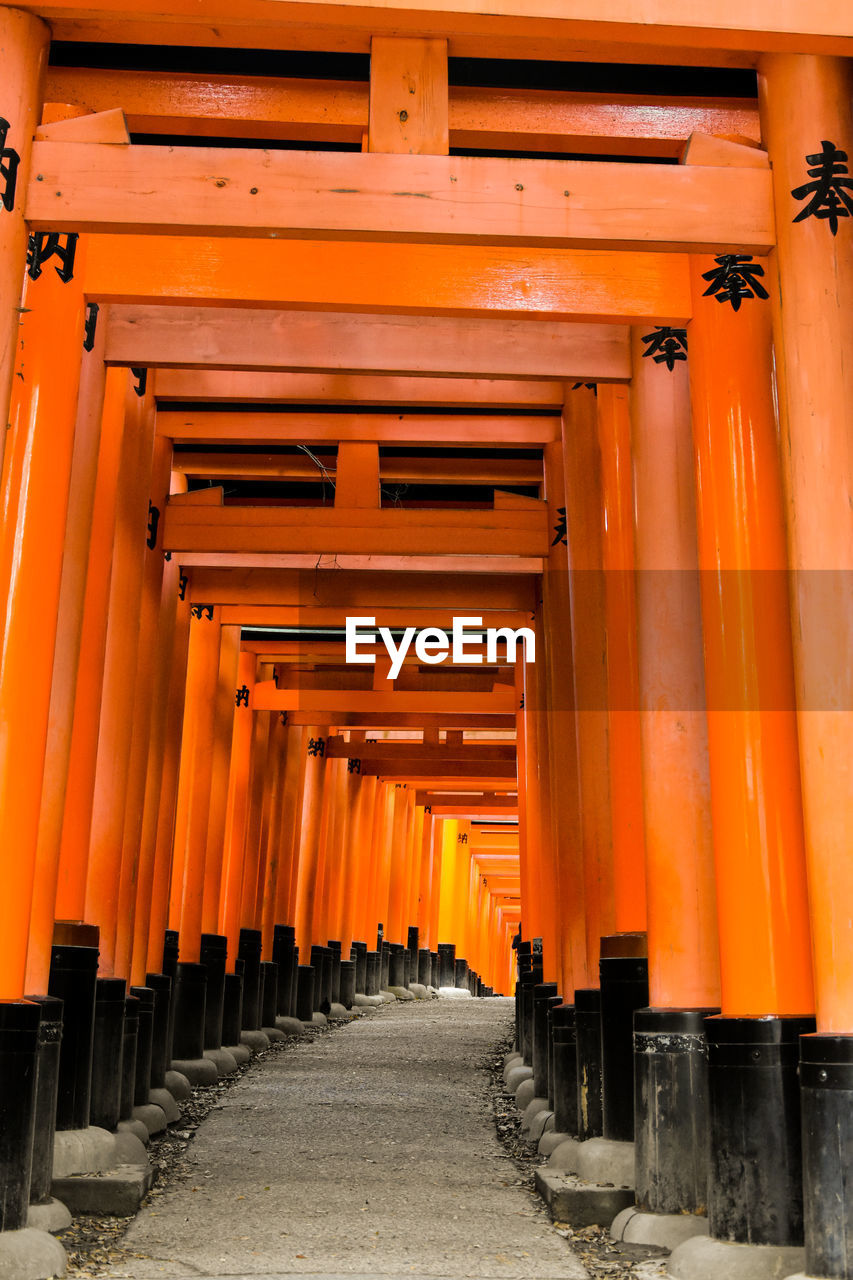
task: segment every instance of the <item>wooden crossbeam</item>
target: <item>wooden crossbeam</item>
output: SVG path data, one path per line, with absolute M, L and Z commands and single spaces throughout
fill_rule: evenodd
M 458 555 L 463 547 L 467 555 L 510 557 L 546 557 L 551 537 L 546 505 L 525 510 L 343 509 L 312 507 L 186 506 L 168 502 L 163 523 L 163 549 L 180 555 L 187 552 L 234 552 L 254 555 L 304 553 L 315 555 Z
M 320 713 L 326 714 L 333 708 L 332 718 L 324 723 L 340 724 L 339 715 L 347 712 L 392 713 L 408 713 L 420 716 L 436 713 L 451 716 L 461 714 L 481 716 L 507 715 L 515 711 L 515 693 L 510 687 L 498 686 L 491 693 L 427 692 L 313 690 L 279 689 L 270 681 L 257 684 L 251 697 L 254 710 Z M 312 723 L 323 723 L 316 719 Z
M 327 753 L 332 758 L 356 758 L 361 760 L 363 768 L 367 763 L 380 765 L 414 761 L 425 764 L 440 764 L 446 769 L 455 768 L 457 764 L 466 766 L 498 763 L 514 765 L 516 757 L 514 744 L 486 744 L 475 742 L 457 746 L 450 744 L 431 745 L 414 742 L 387 741 L 354 743 L 335 739 L 328 744 Z
M 203 7 L 188 0 L 144 0 L 129 11 L 114 0 L 51 0 L 46 6 L 39 0 L 18 0 L 18 7 L 41 14 L 50 22 L 53 39 L 249 48 L 369 52 L 371 36 L 381 34 L 447 37 L 451 55 L 465 57 L 576 59 L 752 65 L 763 50 L 845 54 L 853 45 L 848 13 L 828 0 L 817 0 L 804 8 L 802 0 L 712 0 L 700 6 L 686 6 L 682 0 L 625 0 L 618 5 L 603 6 L 598 0 L 570 0 L 556 5 L 552 0 L 499 0 L 477 10 L 456 0 L 413 0 L 366 10 L 363 0 L 245 0 L 237 12 L 229 0 L 207 0 Z
M 160 402 L 233 403 L 255 403 L 274 402 L 282 404 L 343 406 L 355 404 L 394 408 L 475 407 L 484 413 L 509 408 L 534 410 L 545 409 L 560 410 L 565 394 L 562 382 L 383 376 L 308 373 L 304 374 L 208 370 L 160 370 L 156 371 L 153 380 L 155 395 Z
M 770 173 L 686 166 L 338 152 L 264 151 L 234 148 L 167 148 L 77 143 L 35 142 L 24 214 L 35 231 L 234 235 L 276 238 L 502 244 L 697 252 L 766 253 L 775 244 Z
M 511 729 L 515 724 L 514 716 L 499 714 L 486 716 L 465 712 L 431 712 L 427 713 L 385 712 L 344 712 L 328 709 L 327 711 L 287 712 L 289 725 L 310 727 L 319 724 L 330 724 L 338 728 L 354 728 L 366 730 L 385 730 L 423 728 L 428 727 L 463 730 L 468 729 Z
M 685 255 L 592 249 L 528 248 L 511 246 L 361 242 L 252 240 L 183 236 L 129 235 L 94 236 L 86 259 L 85 280 L 87 295 L 96 301 L 129 303 L 184 302 L 280 308 L 283 295 L 292 309 L 459 316 L 524 317 L 550 319 L 605 319 L 611 322 L 653 321 L 660 324 L 684 324 L 693 313 Z
M 46 76 L 45 101 L 73 103 L 92 112 L 121 107 L 133 133 L 360 143 L 368 120 L 368 85 L 363 82 L 236 76 L 60 67 L 50 67 Z M 757 104 L 748 100 L 682 99 L 666 100 L 623 94 L 617 100 L 598 94 L 451 86 L 449 93 L 449 138 L 451 147 L 634 154 L 674 156 L 694 130 L 716 135 L 736 134 L 759 139 Z
M 458 485 L 538 485 L 543 479 L 542 462 L 534 459 L 404 457 L 385 456 L 380 459 L 380 475 L 383 483 L 405 483 Z M 302 453 L 293 455 L 245 453 L 230 454 L 202 452 L 175 453 L 171 468 L 193 478 L 214 479 L 317 481 L 318 477 L 317 463 Z M 331 474 L 335 475 L 335 463 L 333 459 L 328 464 Z
M 538 447 L 560 440 L 560 419 L 556 416 L 507 416 L 487 413 L 465 416 L 407 413 L 303 413 L 200 411 L 160 411 L 157 416 L 157 433 L 182 444 L 264 443 L 335 444 L 345 440 L 372 441 L 386 444 L 501 447 Z
M 417 782 L 435 777 L 452 777 L 461 779 L 487 777 L 491 783 L 496 779 L 513 780 L 518 777 L 515 762 L 450 761 L 447 765 L 440 762 L 420 759 L 416 754 L 409 758 L 401 758 L 393 761 L 371 760 L 362 763 L 361 771 L 364 776 L 374 776 L 397 780 L 410 780 Z
M 110 308 L 104 359 L 110 365 L 183 368 L 204 367 L 239 369 L 446 375 L 499 378 L 582 379 L 596 381 L 622 381 L 630 379 L 630 360 L 627 328 L 615 325 L 539 321 L 313 313 L 182 306 L 116 306 Z

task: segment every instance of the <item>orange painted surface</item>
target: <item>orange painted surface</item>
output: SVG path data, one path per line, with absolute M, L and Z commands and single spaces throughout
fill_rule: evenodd
M 401 39 L 392 37 L 374 36 L 371 41 L 370 85 L 368 123 L 368 151 L 373 152 L 412 154 L 446 155 L 448 151 L 448 72 L 446 40 Z
M 608 738 L 614 879 L 614 922 L 617 933 L 646 930 L 646 898 L 641 743 L 634 552 L 630 400 L 627 388 L 601 385 L 598 390 L 598 433 L 601 471 L 602 515 L 602 560 L 606 622 L 606 652 L 608 695 Z
M 608 685 L 606 663 L 606 609 L 603 578 L 601 465 L 597 434 L 596 398 L 589 389 L 568 390 L 563 419 L 563 447 L 573 673 L 573 685 L 577 746 L 580 828 L 583 853 L 588 975 L 597 974 L 600 937 L 614 931 L 615 899 L 609 765 Z
M 215 708 L 220 665 L 221 629 L 218 613 L 214 608 L 212 616 L 191 617 L 184 716 L 184 731 L 178 795 L 178 813 L 186 816 L 176 824 L 173 882 L 173 903 L 177 903 L 179 912 L 177 925 L 180 935 L 180 954 L 182 962 L 199 963 L 203 920 L 203 904 L 206 875 L 206 858 L 215 726 Z
M 3 208 L 0 218 L 0 420 L 6 423 L 18 341 L 19 313 L 29 230 L 23 216 L 25 188 L 28 176 L 32 141 L 39 118 L 43 78 L 50 39 L 50 30 L 39 18 L 5 6 L 0 13 L 0 47 L 3 57 L 2 116 L 10 125 L 3 147 L 14 149 L 20 157 L 17 198 L 12 212 Z
M 685 363 L 676 363 L 674 371 L 643 357 L 642 329 L 635 332 L 635 376 L 631 402 L 635 498 L 635 550 L 637 573 L 638 652 L 643 759 L 650 1005 L 660 1007 L 716 1007 L 719 1003 L 718 945 L 712 848 L 703 665 L 689 397 Z
M 258 898 L 261 881 L 262 835 L 270 756 L 272 717 L 255 712 L 253 722 L 251 766 L 245 841 L 243 856 L 241 894 L 240 922 L 242 928 L 258 929 Z
M 254 714 L 251 707 L 256 675 L 257 660 L 254 654 L 241 650 L 238 657 L 237 687 L 248 689 L 248 706 L 242 702 L 234 710 L 229 768 L 228 797 L 225 827 L 225 838 L 218 932 L 228 936 L 228 963 L 230 972 L 234 972 L 234 963 L 237 958 L 241 923 L 241 903 L 243 864 L 248 808 Z
M 34 230 L 126 231 L 312 239 L 352 239 L 443 242 L 708 252 L 767 252 L 774 242 L 770 175 L 765 172 L 663 165 L 483 157 L 274 150 L 261 154 L 251 149 L 134 146 L 120 147 L 103 144 L 35 142 L 32 165 L 44 180 L 31 180 L 26 190 L 26 215 Z M 483 203 L 483 189 L 508 192 L 505 200 Z M 342 188 L 348 189 L 347 200 L 336 199 Z
M 712 808 L 723 1015 L 809 1014 L 814 1004 L 792 655 L 783 502 L 772 391 L 770 302 L 746 299 L 738 312 L 702 294 L 714 260 L 697 258 L 692 265 L 696 306 L 690 329 L 690 386 L 696 470 L 697 508 Z
M 853 389 L 853 245 L 845 224 L 833 238 L 827 220 L 810 217 L 794 223 L 808 204 L 790 193 L 809 181 L 803 157 L 820 152 L 822 138 L 843 147 L 853 135 L 853 114 L 850 65 L 841 58 L 779 56 L 763 62 L 759 82 L 764 137 L 772 162 L 778 226 L 778 265 L 781 301 L 774 317 L 789 564 L 793 572 L 793 637 L 809 892 L 811 902 L 818 1031 L 845 1034 L 853 1033 L 853 929 L 849 907 L 853 897 L 853 861 L 850 856 L 850 832 L 853 821 L 853 679 L 850 661 L 853 633 L 850 605 L 850 574 L 853 569 L 853 455 L 849 411 Z
M 215 700 L 209 808 L 208 812 L 202 928 L 205 933 L 218 933 L 221 910 L 221 897 L 224 872 L 227 810 L 236 691 L 242 683 L 238 678 L 238 666 L 240 643 L 239 628 L 224 625 L 221 629 L 218 677 Z
M 47 264 L 39 281 L 29 281 L 25 296 L 28 311 L 21 319 L 14 382 L 2 482 L 5 523 L 0 551 L 4 590 L 0 626 L 0 801 L 3 894 L 0 898 L 0 936 L 4 941 L 0 972 L 0 998 L 17 998 L 23 993 L 34 879 L 57 623 L 74 436 L 84 315 L 81 272 L 64 284 Z M 39 912 L 40 936 L 34 940 L 45 964 L 44 949 L 51 941 L 47 911 Z M 25 24 L 14 21 L 7 35 L 14 49 L 14 37 L 23 38 Z
M 297 870 L 298 834 L 301 812 L 307 738 L 304 729 L 288 726 L 286 738 L 283 791 L 280 818 L 279 840 L 280 844 L 280 863 L 274 923 L 293 923 L 295 908 L 295 890 Z
M 306 760 L 305 777 L 299 850 L 295 924 L 296 932 L 296 942 L 300 949 L 300 957 L 304 960 L 309 956 L 312 942 L 320 943 L 312 934 L 312 923 L 317 880 L 319 835 L 326 776 L 326 765 L 323 756 L 308 754 Z M 327 728 L 312 726 L 309 732 L 309 738 L 316 739 L 327 736 Z

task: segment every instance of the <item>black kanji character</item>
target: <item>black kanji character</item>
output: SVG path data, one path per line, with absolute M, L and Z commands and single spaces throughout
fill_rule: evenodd
M 20 157 L 18 152 L 12 148 L 6 147 L 6 143 L 8 131 L 11 126 L 8 120 L 0 117 L 0 177 L 3 181 L 3 189 L 0 195 L 0 202 L 7 212 L 13 212 L 15 201 L 18 169 L 20 162 Z
M 249 704 L 249 696 L 250 692 L 248 686 L 245 684 L 236 690 L 236 706 L 239 707 L 242 705 L 248 708 Z
M 554 527 L 555 531 L 555 536 L 550 546 L 554 546 L 561 542 L 567 546 L 567 514 L 565 506 L 557 508 L 559 520 Z
M 53 257 L 57 257 L 62 265 L 54 268 L 62 283 L 69 283 L 73 276 L 78 237 L 77 233 L 66 233 L 64 245 L 60 243 L 62 233 L 35 232 L 29 236 L 27 255 L 27 273 L 32 280 L 37 280 L 41 275 L 44 264 Z
M 212 621 L 214 616 L 214 607 L 211 605 L 194 605 L 191 609 L 191 616 L 199 620 L 206 618 Z
M 764 268 L 759 264 L 754 262 L 752 255 L 725 254 L 714 258 L 717 267 L 703 274 L 702 278 L 710 283 L 702 296 L 716 296 L 718 303 L 730 302 L 733 309 L 738 312 L 743 300 L 754 297 L 766 299 L 770 296 L 757 277 L 764 276 Z
M 308 742 L 308 755 L 315 757 L 324 757 L 326 744 L 324 738 L 320 738 L 316 739 L 311 737 Z
M 349 774 L 361 774 L 362 763 L 360 758 L 348 758 L 347 768 Z
M 642 341 L 649 346 L 643 353 L 643 358 L 652 357 L 655 363 L 665 363 L 669 371 L 673 371 L 676 361 L 685 361 L 687 357 L 687 336 L 686 329 L 662 326 L 655 329 L 650 334 L 642 336 Z
M 87 304 L 83 347 L 85 351 L 90 352 L 94 349 L 97 323 L 99 312 L 99 304 L 92 302 Z
M 151 551 L 156 548 L 160 515 L 160 509 L 149 500 L 149 519 L 147 528 L 148 536 L 146 540 L 146 545 Z
M 808 164 L 812 166 L 807 172 L 813 181 L 792 189 L 791 194 L 799 201 L 809 196 L 813 197 L 793 220 L 794 224 L 810 217 L 828 220 L 832 236 L 837 234 L 839 218 L 853 217 L 853 197 L 849 193 L 853 188 L 853 177 L 849 177 L 848 154 L 826 139 L 821 142 L 822 151 L 805 157 Z

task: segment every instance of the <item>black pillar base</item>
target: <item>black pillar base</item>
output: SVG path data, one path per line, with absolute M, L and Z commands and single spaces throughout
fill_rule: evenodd
M 273 962 L 266 961 L 261 963 L 263 998 L 261 1017 L 262 1027 L 275 1028 L 275 1019 L 277 1015 L 278 997 L 278 966 Z
M 56 1128 L 65 1131 L 87 1128 L 89 1122 L 98 948 L 93 946 L 53 945 L 48 989 L 49 994 L 63 1000 L 63 1037 L 60 1052 Z
M 802 1170 L 799 1087 L 797 1077 L 799 1036 L 815 1030 L 813 1017 L 738 1017 L 716 1016 L 705 1019 L 709 1066 L 710 1162 L 708 1214 L 712 1238 L 744 1244 L 799 1246 L 803 1241 Z
M 315 967 L 308 965 L 299 965 L 298 970 L 297 1008 L 296 1017 L 305 1023 L 311 1023 L 315 1009 Z
M 222 1024 L 224 999 L 225 976 L 227 960 L 227 936 L 204 933 L 201 935 L 200 954 L 200 962 L 206 967 L 207 975 L 205 1015 L 204 1048 L 214 1050 L 222 1047 Z
M 378 995 L 380 991 L 381 973 L 381 958 L 378 951 L 368 951 L 365 956 L 366 982 L 366 994 L 370 996 L 374 996 Z
M 405 983 L 404 958 L 405 949 L 402 944 L 395 944 L 390 945 L 391 952 L 389 966 L 389 987 L 403 987 Z
M 122 1090 L 122 1073 L 126 988 L 125 980 L 114 978 L 98 978 L 96 986 L 94 1041 L 92 1065 L 90 1113 L 86 1123 L 111 1131 L 115 1129 L 121 1116 Z
M 574 1004 L 554 1005 L 550 1011 L 552 1044 L 552 1070 L 550 1098 L 554 1113 L 554 1126 L 556 1131 L 574 1137 L 578 1136 L 578 1076 L 577 1045 Z
M 635 1009 L 648 1007 L 648 960 L 639 956 L 602 956 L 600 964 L 602 1051 L 603 1136 L 611 1140 L 629 1142 L 634 1141 L 633 1070 L 633 1017 Z
M 455 963 L 455 972 L 453 985 L 458 989 L 464 989 L 468 987 L 468 974 L 469 970 L 467 960 L 463 958 L 456 958 Z
M 311 965 L 315 971 L 314 982 L 314 1002 L 313 1011 L 328 1015 L 331 1004 L 331 961 L 327 946 L 313 945 L 310 952 Z
M 345 1009 L 349 1010 L 353 1007 L 355 995 L 356 973 L 356 960 L 340 961 L 340 1003 Z
M 342 942 L 335 940 L 327 940 L 330 964 L 330 1004 L 340 1004 L 340 969 L 342 949 Z
M 53 1170 L 53 1152 L 62 1032 L 63 1001 L 50 996 L 26 997 L 40 1006 L 41 1014 L 39 1028 L 35 1115 L 30 1192 L 30 1201 L 35 1204 L 48 1201 L 51 1197 L 51 1186 Z
M 133 996 L 128 996 L 125 1001 L 121 1080 L 121 1120 L 131 1120 L 135 1102 L 137 1054 L 139 1027 L 139 1000 Z
M 438 944 L 439 968 L 439 986 L 444 987 L 451 987 L 455 985 L 455 944 Z
M 297 962 L 295 954 L 295 931 L 293 926 L 285 925 L 274 925 L 272 960 L 278 965 L 278 988 L 277 1015 L 283 1017 L 295 1017 L 295 1003 L 293 999 L 294 987 L 294 967 Z
M 138 1026 L 136 1049 L 136 1062 L 134 1100 L 134 1106 L 148 1105 L 151 1086 L 151 1072 L 154 1016 L 155 1012 L 155 991 L 146 987 L 131 987 L 129 994 L 137 1000 Z
M 578 1100 L 578 1137 L 580 1141 L 602 1136 L 603 1130 L 601 1001 L 601 993 L 597 987 L 575 990 L 575 1011 Z
M 389 943 L 383 940 L 380 950 L 380 986 L 381 990 L 387 990 L 389 984 L 389 980 L 391 953 L 391 948 Z
M 0 1232 L 26 1228 L 30 1195 L 33 1138 L 36 1112 L 36 1092 L 39 1031 L 41 1008 L 38 1003 L 26 1001 L 0 1002 Z
M 261 1006 L 260 969 L 262 949 L 262 931 L 251 929 L 240 929 L 238 958 L 243 961 L 243 995 L 242 1022 L 243 1030 L 259 1030 L 261 1025 Z
M 242 1027 L 242 1001 L 243 979 L 240 973 L 226 973 L 224 987 L 223 1018 L 223 1028 L 222 1033 L 223 1045 L 230 1046 L 239 1045 Z
M 634 1090 L 636 1201 L 639 1210 L 661 1214 L 690 1213 L 704 1215 L 707 1211 L 708 1156 L 709 1138 L 707 1080 L 707 1050 L 703 1020 L 718 1011 L 711 1009 L 646 1009 L 638 1009 L 634 1015 Z
M 146 987 L 154 992 L 154 1011 L 152 1029 L 151 1074 L 151 1089 L 165 1088 L 165 1075 L 172 1058 L 172 1048 L 169 1036 L 171 1019 L 170 1014 L 172 999 L 172 980 L 165 974 L 147 973 L 146 978 Z
M 206 967 L 199 963 L 189 963 L 179 962 L 176 969 L 173 1004 L 174 1008 L 174 1027 L 173 1050 L 174 1060 L 179 1061 L 197 1060 L 203 1058 L 206 1002 Z
M 431 984 L 436 990 L 440 985 L 440 960 L 438 951 L 430 951 L 431 961 Z
M 172 985 L 169 1015 L 170 1019 L 168 1037 L 170 1061 L 173 1054 L 173 1049 L 176 1005 L 175 1000 L 175 991 L 177 967 L 179 956 L 179 931 L 166 929 L 164 938 L 162 973 L 170 978 Z
M 428 949 L 420 948 L 417 953 L 418 961 L 417 974 L 415 979 L 420 985 L 427 986 L 431 986 L 432 976 L 432 964 L 431 953 Z
M 367 983 L 367 958 L 368 952 L 366 943 L 361 941 L 353 941 L 350 952 L 350 959 L 356 962 L 355 993 L 364 995 L 369 994 Z
M 811 1034 L 800 1039 L 800 1073 L 803 1145 L 803 1182 L 806 1274 L 838 1280 L 849 1280 L 853 1275 L 853 1198 L 851 1194 L 851 1172 L 853 1168 L 853 1036 Z
M 533 987 L 532 1024 L 532 1061 L 534 1088 L 537 1097 L 547 1097 L 548 1087 L 548 1050 L 547 1015 L 550 1005 L 559 1002 L 556 983 L 544 983 L 540 982 Z

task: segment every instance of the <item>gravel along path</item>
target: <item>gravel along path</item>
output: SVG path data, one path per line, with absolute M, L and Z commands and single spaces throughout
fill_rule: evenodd
M 438 1280 L 587 1280 L 588 1274 L 569 1241 L 554 1226 L 509 1155 L 497 1140 L 489 1070 L 511 1029 L 512 1001 L 497 999 L 417 1002 L 387 1006 L 328 1034 L 315 1035 L 267 1058 L 219 1095 L 182 1157 L 182 1176 L 147 1201 L 98 1274 L 128 1280 L 258 1277 L 429 1277 Z

